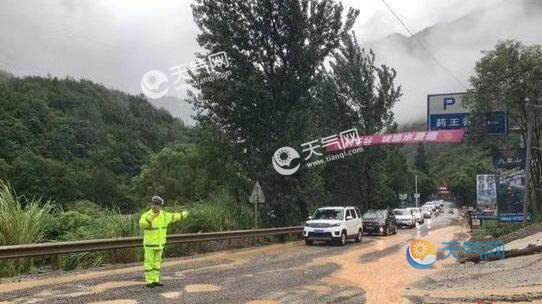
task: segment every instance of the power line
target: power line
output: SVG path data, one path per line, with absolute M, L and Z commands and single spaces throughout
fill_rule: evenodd
M 428 56 L 430 58 L 439 66 L 446 72 L 457 82 L 464 88 L 467 89 L 467 86 L 459 78 L 455 76 L 453 72 L 449 69 L 436 58 L 415 35 L 405 23 L 387 2 L 386 0 L 381 0 L 392 14 L 403 27 L 411 36 L 416 42 L 425 52 Z

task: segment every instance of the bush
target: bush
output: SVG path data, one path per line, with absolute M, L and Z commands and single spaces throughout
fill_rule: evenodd
M 239 204 L 226 190 L 222 190 L 208 198 L 193 204 L 188 208 L 189 216 L 187 219 L 179 224 L 174 224 L 168 230 L 168 234 L 181 233 L 187 233 L 208 232 L 247 229 L 251 228 L 253 216 L 248 205 Z M 166 246 L 163 257 L 183 256 L 196 252 L 204 252 L 213 251 L 211 247 L 213 242 L 181 244 Z M 174 206 L 170 208 L 172 212 L 180 212 L 183 208 Z
M 80 200 L 66 205 L 66 209 L 72 211 L 76 211 L 82 214 L 88 215 L 91 216 L 95 216 L 95 217 L 101 214 L 102 210 L 102 209 L 99 205 L 87 200 Z
M 192 205 L 189 209 L 190 217 L 183 223 L 182 227 L 185 232 L 203 232 L 222 231 L 244 229 L 250 229 L 253 224 L 253 212 L 247 203 L 236 201 L 233 196 L 225 191 L 221 191 L 207 199 L 198 202 Z
M 104 210 L 97 216 L 90 216 L 74 211 L 70 211 L 64 212 L 61 216 L 61 221 L 65 223 L 65 227 L 69 228 L 60 238 L 65 241 L 72 240 L 97 239 L 106 238 L 131 237 L 139 235 L 138 219 L 138 215 L 127 215 L 121 214 L 117 211 Z M 126 263 L 138 261 L 138 249 L 128 248 L 108 251 L 94 252 L 87 252 L 68 255 L 61 258 L 61 268 L 67 270 L 78 268 L 83 268 L 96 267 L 108 262 L 113 263 Z
M 53 204 L 49 201 L 43 201 L 40 199 L 27 199 L 23 197 L 18 197 L 11 187 L 7 184 L 0 180 L 0 245 L 10 245 L 38 243 L 44 239 L 51 220 L 51 212 L 53 208 Z M 3 261 L 0 262 L 0 276 L 9 276 L 28 271 L 32 266 L 32 259 L 15 259 L 17 260 Z
M 499 238 L 503 236 L 518 230 L 524 227 L 531 225 L 531 223 L 524 224 L 522 223 L 501 223 L 497 221 L 483 221 L 482 227 L 473 235 L 472 240 L 479 241 L 483 241 L 487 236 L 491 236 L 494 238 Z

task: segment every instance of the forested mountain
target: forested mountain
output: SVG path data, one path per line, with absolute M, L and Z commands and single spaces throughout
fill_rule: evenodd
M 102 205 L 120 207 L 124 209 L 135 203 L 131 193 L 130 182 L 140 171 L 150 154 L 158 152 L 165 147 L 185 143 L 191 130 L 164 110 L 157 110 L 142 96 L 130 95 L 84 80 L 33 77 L 17 78 L 0 71 L 0 177 L 10 182 L 19 195 L 32 196 L 43 196 L 64 204 L 80 199 L 87 199 Z

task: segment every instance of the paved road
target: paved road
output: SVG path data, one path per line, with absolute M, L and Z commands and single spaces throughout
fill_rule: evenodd
M 162 270 L 164 287 L 151 289 L 144 288 L 142 269 L 139 265 L 120 269 L 72 273 L 0 285 L 0 304 L 15 303 L 184 303 L 247 303 L 251 304 L 296 303 L 401 303 L 407 286 L 424 275 L 423 271 L 412 269 L 405 260 L 404 251 L 408 241 L 417 238 L 440 242 L 455 239 L 461 231 L 461 227 L 450 225 L 453 216 L 445 214 L 424 223 L 417 229 L 399 230 L 397 235 L 385 237 L 377 236 L 365 236 L 361 244 L 351 243 L 344 247 L 324 245 L 305 246 L 303 242 L 296 242 L 201 255 L 191 258 L 171 259 L 164 263 Z

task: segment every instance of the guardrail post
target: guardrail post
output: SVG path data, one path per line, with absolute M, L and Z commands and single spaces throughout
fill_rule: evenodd
M 59 257 L 58 255 L 54 255 L 52 256 L 51 257 L 51 269 L 55 271 L 60 269 Z

